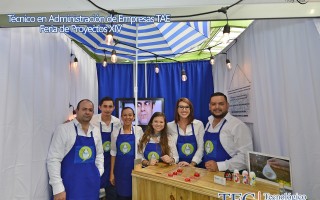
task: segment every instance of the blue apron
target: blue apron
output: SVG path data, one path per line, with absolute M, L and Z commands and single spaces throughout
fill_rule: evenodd
M 103 132 L 102 129 L 102 125 L 100 121 L 100 130 L 102 139 L 102 143 L 104 152 L 104 172 L 100 180 L 100 188 L 106 188 L 106 187 L 111 185 L 110 180 L 109 182 L 110 175 L 111 157 L 110 153 L 111 143 L 111 134 L 113 130 L 113 123 L 111 123 L 111 132 Z
M 222 145 L 220 139 L 220 133 L 222 129 L 222 128 L 226 122 L 226 120 L 224 120 L 218 132 L 208 132 L 208 128 L 212 125 L 210 123 L 204 135 L 204 150 L 203 163 L 204 163 L 210 160 L 213 160 L 217 162 L 224 161 L 230 159 L 231 157 L 225 150 Z
M 92 131 L 90 133 L 92 137 L 79 136 L 77 128 L 75 124 L 76 138 L 74 145 L 71 149 L 63 159 L 61 165 L 61 175 L 65 189 L 66 195 L 66 200 L 98 200 L 100 187 L 99 186 L 100 176 L 99 171 L 95 164 L 96 154 L 96 149 Z
M 162 154 L 161 147 L 159 143 L 147 143 L 147 144 L 144 151 L 144 158 L 145 158 L 150 161 L 151 159 L 155 159 L 159 161 L 160 161 L 160 158 Z
M 177 143 L 177 148 L 179 156 L 179 161 L 184 161 L 190 163 L 191 163 L 193 156 L 194 156 L 197 149 L 197 143 L 194 131 L 194 127 L 192 122 L 191 124 L 192 128 L 192 135 L 182 136 L 180 135 L 179 130 L 178 124 L 176 125 L 177 129 L 178 136 Z
M 132 196 L 132 179 L 131 174 L 134 167 L 135 151 L 135 137 L 134 132 L 132 127 L 132 134 L 119 134 L 121 133 L 121 129 L 120 128 L 116 143 L 117 152 L 115 162 L 114 171 L 117 194 L 123 197 L 128 197 Z

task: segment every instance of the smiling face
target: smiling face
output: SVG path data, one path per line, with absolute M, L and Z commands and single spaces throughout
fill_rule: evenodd
M 162 131 L 164 129 L 165 125 L 165 120 L 163 116 L 157 116 L 159 117 L 154 117 L 152 122 L 152 126 L 154 130 L 154 133 L 158 133 Z
M 135 117 L 133 110 L 129 108 L 126 108 L 122 110 L 121 117 L 124 126 L 131 126 L 134 119 L 134 115 Z
M 209 109 L 211 113 L 215 118 L 220 119 L 224 118 L 228 112 L 229 106 L 228 102 L 226 100 L 223 96 L 214 96 L 210 98 Z
M 181 118 L 184 119 L 188 118 L 188 117 L 190 114 L 190 108 L 189 104 L 188 104 L 185 102 L 181 101 L 180 103 L 179 101 L 178 108 L 178 114 L 180 118 L 181 120 Z
M 142 125 L 147 125 L 153 113 L 153 102 L 150 100 L 140 100 L 139 99 L 137 108 L 139 124 Z

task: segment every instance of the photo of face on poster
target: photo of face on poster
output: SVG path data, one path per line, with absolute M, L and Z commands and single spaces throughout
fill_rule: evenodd
M 135 112 L 135 117 L 137 117 L 138 121 L 138 125 L 144 126 L 148 125 L 148 123 L 154 112 L 164 112 L 163 107 L 164 109 L 164 103 L 163 98 L 146 98 L 142 99 L 138 99 L 137 106 L 137 111 L 135 110 L 134 99 L 126 100 L 121 100 L 123 101 L 118 103 L 119 107 L 119 111 L 118 112 L 120 117 L 122 108 L 127 107 L 131 107 L 136 113 Z

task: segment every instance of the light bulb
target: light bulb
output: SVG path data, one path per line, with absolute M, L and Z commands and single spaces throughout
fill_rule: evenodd
M 111 58 L 111 62 L 114 63 L 118 62 L 117 61 L 116 50 L 112 50 Z
M 229 59 L 226 59 L 226 64 L 228 69 L 231 70 L 232 68 L 231 63 Z
M 186 81 L 187 80 L 187 76 L 185 70 L 183 68 L 182 72 L 182 76 L 181 77 L 182 81 Z
M 182 75 L 182 81 L 186 81 L 187 80 L 187 76 L 186 75 Z
M 78 60 L 77 57 L 74 57 L 74 59 L 72 65 L 74 68 L 77 68 L 78 64 Z
M 107 32 L 106 39 L 106 44 L 108 45 L 112 45 L 113 43 L 113 36 L 112 32 Z
M 229 40 L 229 33 L 224 33 L 223 35 L 222 42 L 223 44 L 227 44 Z
M 213 65 L 214 65 L 215 61 L 213 56 L 211 56 L 210 59 L 210 64 Z
M 157 73 L 158 75 L 159 71 L 159 67 L 157 63 L 155 66 L 155 73 Z
M 103 67 L 106 67 L 107 65 L 107 60 L 106 55 L 103 62 Z
M 223 36 L 222 40 L 223 44 L 227 44 L 229 40 L 230 30 L 231 29 L 229 25 L 227 23 L 224 27 L 223 32 Z

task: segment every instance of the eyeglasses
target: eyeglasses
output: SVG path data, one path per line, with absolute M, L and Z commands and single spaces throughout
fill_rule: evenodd
M 181 109 L 183 109 L 186 110 L 191 108 L 188 106 L 180 106 L 179 104 L 178 108 Z

